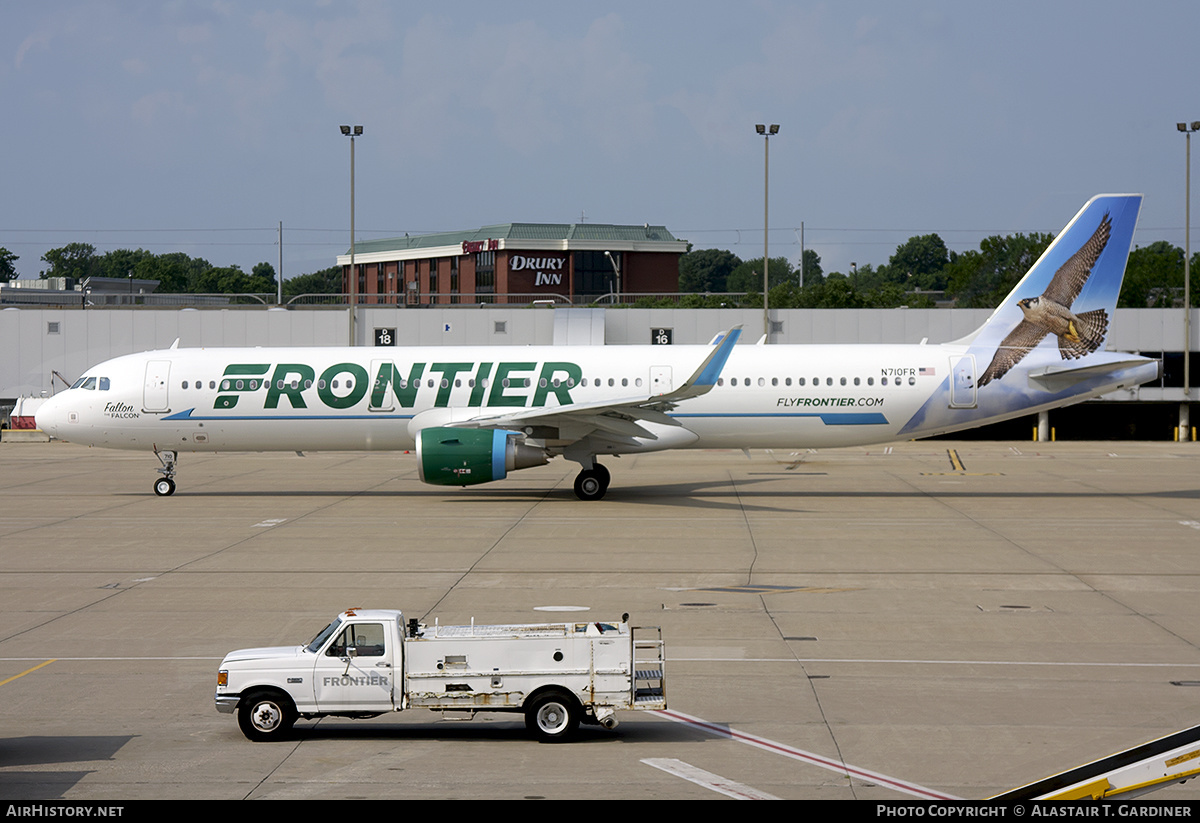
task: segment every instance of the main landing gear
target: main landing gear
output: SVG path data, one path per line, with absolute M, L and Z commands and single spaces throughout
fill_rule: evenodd
M 598 500 L 604 497 L 610 483 L 611 475 L 605 467 L 598 463 L 593 463 L 591 469 L 584 468 L 577 476 L 574 483 L 574 490 L 577 497 L 582 500 Z
M 172 450 L 165 450 L 161 451 L 155 448 L 154 452 L 162 464 L 162 468 L 155 470 L 164 476 L 155 481 L 153 487 L 155 494 L 159 496 L 170 496 L 175 492 L 176 486 L 174 479 L 177 454 Z

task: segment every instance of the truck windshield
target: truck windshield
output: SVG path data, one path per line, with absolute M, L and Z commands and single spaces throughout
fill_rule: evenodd
M 340 627 L 342 622 L 340 617 L 332 622 L 313 638 L 313 640 L 307 645 L 306 650 L 315 654 L 324 644 Z

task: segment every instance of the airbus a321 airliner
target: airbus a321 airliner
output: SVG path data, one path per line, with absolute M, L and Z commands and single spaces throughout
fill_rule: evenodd
M 581 465 L 574 491 L 581 500 L 600 500 L 609 488 L 610 474 L 596 458 L 680 448 L 787 449 L 862 445 L 953 432 L 1079 401 L 1157 378 L 1158 360 L 1103 350 L 1142 201 L 1141 195 L 1100 195 L 1083 207 L 980 329 L 962 340 L 940 345 L 741 345 L 737 326 L 705 346 L 672 346 L 209 349 L 170 349 L 118 357 L 90 369 L 69 389 L 49 399 L 37 413 L 38 426 L 56 438 L 108 448 L 153 450 L 161 462 L 154 493 L 172 495 L 179 452 L 306 450 L 416 450 L 420 479 L 429 484 L 463 486 L 503 479 L 510 471 L 544 464 L 558 454 Z

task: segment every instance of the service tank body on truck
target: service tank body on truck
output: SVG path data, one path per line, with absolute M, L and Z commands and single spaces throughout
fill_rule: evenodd
M 524 713 L 527 727 L 542 741 L 568 739 L 582 720 L 615 728 L 617 709 L 666 709 L 664 651 L 659 627 L 630 627 L 627 614 L 620 621 L 541 624 L 433 626 L 405 620 L 401 611 L 351 609 L 339 615 L 307 645 L 248 649 L 230 652 L 221 663 L 215 700 L 218 711 L 237 714 L 242 732 L 252 740 L 275 740 L 287 735 L 296 719 L 335 716 L 362 718 L 415 707 L 457 712 L 500 711 Z

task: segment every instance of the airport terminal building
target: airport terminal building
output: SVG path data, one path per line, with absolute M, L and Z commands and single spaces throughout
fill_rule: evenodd
M 678 262 L 689 243 L 675 238 L 665 227 L 648 225 L 506 223 L 465 230 L 355 243 L 354 264 L 357 280 L 355 291 L 360 303 L 413 306 L 491 303 L 516 304 L 549 301 L 559 304 L 604 303 L 606 295 L 674 293 L 678 291 Z M 351 291 L 351 257 L 349 252 L 336 258 L 342 268 L 345 294 Z

